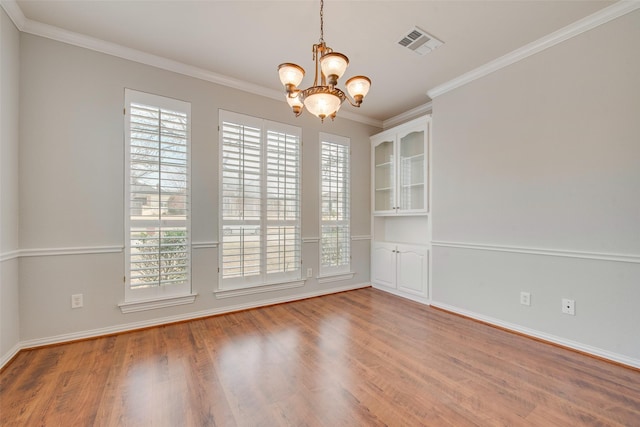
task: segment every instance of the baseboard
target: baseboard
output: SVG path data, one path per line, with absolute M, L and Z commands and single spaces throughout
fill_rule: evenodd
M 5 354 L 0 357 L 0 372 L 14 357 L 18 356 L 17 355 L 22 349 L 21 343 L 18 343 Z
M 372 285 L 373 288 L 413 301 L 426 305 L 430 305 L 430 299 L 402 292 L 395 289 L 389 288 L 381 285 L 373 284 Z
M 328 288 L 296 295 L 278 298 L 274 298 L 253 303 L 239 304 L 216 309 L 206 310 L 144 321 L 130 323 L 60 335 L 36 339 L 22 341 L 0 359 L 0 370 L 22 350 L 59 344 L 128 332 L 153 327 L 225 314 L 245 310 L 301 300 L 358 289 L 370 287 L 370 283 L 358 284 Z
M 603 359 L 635 369 L 640 369 L 640 360 L 632 358 L 605 350 L 587 345 L 560 337 L 524 327 L 463 309 L 443 303 L 432 301 L 430 306 L 472 319 L 510 331 L 517 333 L 542 341 L 592 356 Z

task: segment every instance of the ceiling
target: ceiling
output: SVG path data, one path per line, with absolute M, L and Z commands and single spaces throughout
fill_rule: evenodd
M 324 7 L 324 38 L 328 46 L 350 57 L 350 66 L 339 85 L 343 87 L 345 77 L 361 74 L 371 77 L 372 87 L 360 109 L 345 107 L 365 119 L 383 121 L 429 102 L 427 91 L 610 5 L 612 1 L 568 0 L 453 1 L 362 1 L 326 0 Z M 245 1 L 177 0 L 97 1 L 93 0 L 53 1 L 17 0 L 17 4 L 27 20 L 46 24 L 169 59 L 263 88 L 269 93 L 283 92 L 277 73 L 277 66 L 283 62 L 294 62 L 308 70 L 301 87 L 311 86 L 313 77 L 311 47 L 320 37 L 319 0 L 274 1 L 266 0 Z M 423 57 L 399 45 L 398 41 L 415 25 L 444 42 L 442 46 Z

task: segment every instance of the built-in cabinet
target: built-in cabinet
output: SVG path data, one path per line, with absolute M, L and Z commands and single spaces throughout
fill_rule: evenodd
M 428 271 L 428 250 L 426 246 L 383 242 L 374 242 L 372 246 L 372 281 L 383 286 L 420 297 L 427 297 Z
M 425 118 L 399 128 L 376 135 L 371 138 L 372 143 L 373 163 L 372 179 L 373 185 L 373 209 L 374 215 L 420 214 L 428 212 L 428 143 L 427 139 L 428 129 L 428 123 Z
M 427 303 L 429 298 L 429 269 L 430 235 L 429 188 L 429 155 L 430 117 L 426 116 L 385 131 L 371 137 L 372 151 L 372 213 L 371 280 L 374 287 L 418 301 Z

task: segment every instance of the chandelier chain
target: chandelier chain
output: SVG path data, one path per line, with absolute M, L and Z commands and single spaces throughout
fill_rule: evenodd
M 323 33 L 323 10 L 324 0 L 321 0 L 320 5 L 320 30 L 321 34 L 320 41 L 321 43 L 324 42 Z

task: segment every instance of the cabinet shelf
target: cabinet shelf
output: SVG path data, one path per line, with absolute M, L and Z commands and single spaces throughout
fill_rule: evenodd
M 388 162 L 380 163 L 375 165 L 376 168 L 388 167 L 392 165 L 392 162 L 390 161 Z
M 375 191 L 391 191 L 392 189 L 392 187 L 384 187 L 380 188 L 376 188 Z
M 401 187 L 404 188 L 409 188 L 420 187 L 424 186 L 424 183 L 413 183 L 409 184 L 401 184 Z
M 401 157 L 402 162 L 403 161 L 407 161 L 424 158 L 424 153 L 422 153 L 418 154 L 409 156 L 405 156 Z

